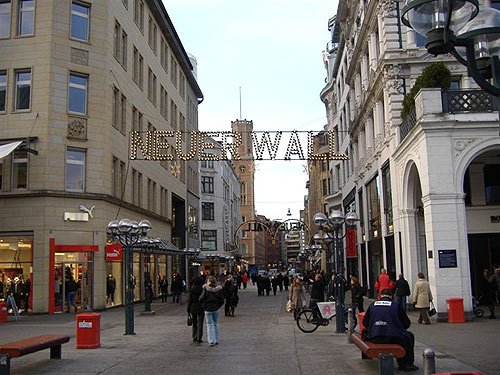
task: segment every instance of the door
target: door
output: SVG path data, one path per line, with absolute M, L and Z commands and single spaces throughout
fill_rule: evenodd
M 65 253 L 63 254 L 59 253 L 55 255 L 60 259 L 56 259 L 55 266 L 54 304 L 55 308 L 55 312 L 60 312 L 67 311 L 67 298 L 66 283 L 72 277 L 78 285 L 78 289 L 75 296 L 75 302 L 79 311 L 88 311 L 92 309 L 92 290 L 93 270 L 92 253 Z M 70 258 L 78 258 L 73 260 Z M 66 255 L 71 254 L 71 256 Z

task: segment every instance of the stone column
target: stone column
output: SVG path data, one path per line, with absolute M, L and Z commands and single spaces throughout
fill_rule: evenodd
M 376 70 L 378 58 L 377 51 L 378 50 L 377 45 L 378 41 L 377 40 L 377 36 L 375 32 L 374 32 L 370 34 L 368 45 L 369 47 L 370 67 L 370 70 L 371 68 L 374 72 Z
M 373 148 L 374 144 L 374 134 L 373 117 L 368 117 L 365 124 L 366 140 L 366 148 Z

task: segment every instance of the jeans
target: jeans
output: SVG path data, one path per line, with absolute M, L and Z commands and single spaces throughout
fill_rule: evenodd
M 205 316 L 207 323 L 207 340 L 209 344 L 213 344 L 218 343 L 219 339 L 219 328 L 218 324 L 219 316 L 219 310 L 215 311 L 205 311 Z
M 70 310 L 70 306 L 73 306 L 75 309 L 75 313 L 77 310 L 77 306 L 75 302 L 75 298 L 76 292 L 69 292 L 66 297 L 67 311 L 69 314 Z

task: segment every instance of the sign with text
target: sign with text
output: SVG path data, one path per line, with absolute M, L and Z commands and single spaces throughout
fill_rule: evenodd
M 457 250 L 454 249 L 450 250 L 438 250 L 439 266 L 439 268 L 456 268 L 457 266 L 457 256 L 456 251 Z
M 105 260 L 108 261 L 122 261 L 123 252 L 122 249 L 122 245 L 120 244 L 107 244 L 105 247 Z
M 351 257 L 357 257 L 356 242 L 356 229 L 354 228 L 347 228 L 346 243 L 346 257 L 350 258 Z

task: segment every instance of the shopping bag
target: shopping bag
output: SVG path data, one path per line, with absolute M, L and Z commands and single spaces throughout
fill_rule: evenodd
M 193 323 L 191 314 L 188 314 L 187 319 L 187 326 L 192 326 Z
M 432 302 L 430 302 L 430 308 L 428 314 L 430 316 L 434 316 L 437 312 Z
M 286 311 L 289 313 L 291 313 L 293 309 L 291 300 L 288 300 L 287 304 L 286 305 Z

